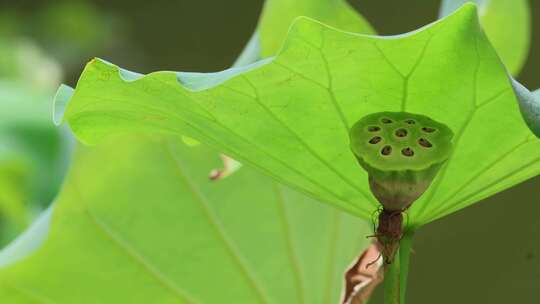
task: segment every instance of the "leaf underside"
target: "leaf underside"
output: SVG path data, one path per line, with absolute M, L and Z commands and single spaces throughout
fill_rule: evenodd
M 91 143 L 112 133 L 126 133 L 143 130 L 154 130 L 184 134 L 211 145 L 239 160 L 255 167 L 284 183 L 363 218 L 370 218 L 379 205 L 368 190 L 367 175 L 358 165 L 349 148 L 348 130 L 353 123 L 367 114 L 383 111 L 405 111 L 426 115 L 449 126 L 455 134 L 453 154 L 443 167 L 428 191 L 408 211 L 410 225 L 418 226 L 455 211 L 534 176 L 540 172 L 540 145 L 522 120 L 511 83 L 501 62 L 479 26 L 475 5 L 469 4 L 447 17 L 410 34 L 393 37 L 368 36 L 339 31 L 307 18 L 300 18 L 292 26 L 283 47 L 276 57 L 239 69 L 233 69 L 213 74 L 194 74 L 158 72 L 144 76 L 123 70 L 100 60 L 93 60 L 85 68 L 64 117 L 80 140 Z
M 274 55 L 280 48 L 289 29 L 289 25 L 299 16 L 303 16 L 315 19 L 328 25 L 347 31 L 366 34 L 375 34 L 374 30 L 367 20 L 348 4 L 346 0 L 319 1 L 303 0 L 292 1 L 286 0 L 279 0 L 277 1 L 266 1 L 261 16 L 258 27 L 261 57 L 266 57 Z
M 514 75 L 518 75 L 526 61 L 530 49 L 531 31 L 531 16 L 528 0 L 512 0 L 514 1 L 503 0 L 443 0 L 440 15 L 444 17 L 467 2 L 477 3 L 479 11 L 481 24 L 487 36 L 495 48 L 507 68 Z
M 79 149 L 67 180 L 54 208 L 50 233 L 46 242 L 36 253 L 24 260 L 0 271 L 0 298 L 9 303 L 179 303 L 338 303 L 343 274 L 348 265 L 367 243 L 366 235 L 370 229 L 366 222 L 316 202 L 246 167 L 229 178 L 216 182 L 208 180 L 208 172 L 219 164 L 218 154 L 201 146 L 191 148 L 184 145 L 178 136 L 132 135 L 110 138 L 96 147 Z
M 42 203 L 51 201 L 57 191 L 63 175 L 62 165 L 64 161 L 63 157 L 66 153 L 66 143 L 62 133 L 50 122 L 50 96 L 46 91 L 38 89 L 23 81 L 3 80 L 0 83 L 0 248 L 27 226 L 31 214 L 30 207 L 39 208 Z

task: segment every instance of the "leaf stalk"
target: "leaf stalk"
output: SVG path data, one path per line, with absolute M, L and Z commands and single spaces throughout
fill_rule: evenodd
M 400 243 L 399 251 L 391 264 L 387 265 L 384 284 L 384 304 L 405 304 L 406 289 L 407 285 L 410 256 L 412 243 L 414 234 L 414 230 L 408 228 L 404 233 Z

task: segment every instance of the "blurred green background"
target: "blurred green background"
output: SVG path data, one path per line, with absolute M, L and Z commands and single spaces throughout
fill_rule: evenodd
M 64 82 L 73 86 L 84 65 L 93 57 L 100 57 L 131 70 L 145 73 L 158 70 L 213 71 L 224 69 L 230 66 L 249 38 L 256 24 L 263 0 L 231 0 L 227 1 L 207 0 L 190 1 L 184 0 L 161 0 L 149 1 L 133 0 L 52 1 L 0 1 L 0 37 L 16 37 L 31 41 L 61 67 Z M 408 298 L 415 303 L 538 303 L 536 287 L 540 284 L 540 179 L 537 178 L 427 226 L 419 231 L 414 248 Z M 405 1 L 354 0 L 350 3 L 361 11 L 380 34 L 387 35 L 410 31 L 435 20 L 438 16 L 440 1 L 411 0 Z M 530 1 L 532 14 L 532 46 L 528 60 L 518 79 L 532 90 L 540 87 L 540 1 Z M 60 185 L 56 177 L 47 191 L 53 191 Z M 372 303 L 379 303 L 381 299 L 377 298 Z

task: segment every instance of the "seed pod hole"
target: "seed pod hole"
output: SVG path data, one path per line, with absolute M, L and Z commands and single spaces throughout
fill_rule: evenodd
M 393 122 L 391 119 L 387 118 L 383 118 L 382 117 L 381 122 L 385 124 L 389 124 Z
M 436 129 L 428 127 L 423 127 L 422 130 L 427 133 L 432 133 L 436 131 Z
M 420 138 L 418 141 L 419 145 L 420 145 L 427 148 L 431 148 L 432 146 L 431 141 L 430 143 L 427 139 L 423 138 Z
M 392 147 L 390 146 L 384 146 L 381 151 L 381 153 L 382 155 L 387 156 L 391 154 L 392 152 Z
M 414 151 L 410 148 L 408 147 L 403 149 L 401 150 L 403 151 L 401 151 L 404 156 L 411 157 L 414 155 Z
M 406 137 L 408 133 L 407 130 L 403 129 L 399 129 L 395 131 L 395 135 L 398 137 L 403 138 L 401 137 Z
M 376 132 L 380 131 L 380 127 L 376 126 L 369 126 L 368 129 L 369 132 Z
M 405 124 L 406 123 L 410 125 L 414 125 L 416 122 L 416 121 L 412 119 L 407 119 L 409 120 L 405 120 Z
M 378 143 L 383 139 L 379 136 L 375 136 L 377 137 L 373 137 L 369 142 L 371 144 L 376 144 Z

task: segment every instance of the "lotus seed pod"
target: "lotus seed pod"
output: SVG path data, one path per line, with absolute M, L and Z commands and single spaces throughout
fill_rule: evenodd
M 448 158 L 452 149 L 451 140 L 454 134 L 448 127 L 425 116 L 403 112 L 380 112 L 365 116 L 352 126 L 350 133 L 351 148 L 359 163 L 368 172 L 371 191 L 387 211 L 402 211 L 406 209 L 426 191 L 441 166 Z

